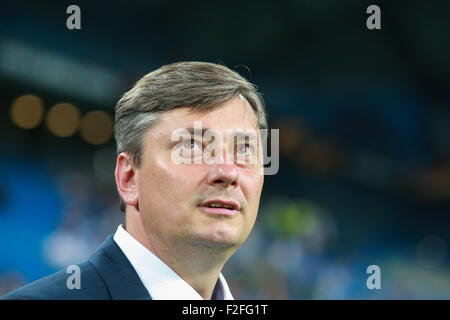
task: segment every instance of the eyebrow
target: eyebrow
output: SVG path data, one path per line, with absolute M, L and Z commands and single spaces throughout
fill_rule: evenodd
M 251 137 L 255 138 L 258 136 L 256 134 L 240 131 L 236 131 L 232 133 L 232 138 L 239 137 L 237 138 L 241 137 L 245 138 L 246 137 Z M 194 128 L 186 128 L 187 131 L 193 135 L 197 134 L 197 136 L 199 132 L 198 128 L 197 130 L 194 130 Z M 214 129 L 207 128 L 203 128 L 202 127 L 201 132 L 202 137 L 206 131 L 210 130 L 214 131 Z
M 238 138 L 256 138 L 257 136 L 255 134 L 246 132 L 238 131 L 235 132 L 234 131 L 232 135 L 233 139 L 237 137 Z
M 199 132 L 198 128 L 197 130 L 194 130 L 194 128 L 186 128 L 187 131 L 193 135 L 198 134 L 198 130 Z M 206 131 L 210 129 L 207 128 L 203 128 L 202 127 L 201 132 L 202 137 Z

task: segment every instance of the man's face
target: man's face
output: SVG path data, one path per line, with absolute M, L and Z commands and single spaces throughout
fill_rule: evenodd
M 211 110 L 200 112 L 193 112 L 191 108 L 179 108 L 165 113 L 160 122 L 150 129 L 144 137 L 141 166 L 136 171 L 139 210 L 148 239 L 152 243 L 159 242 L 168 247 L 178 242 L 197 246 L 237 248 L 247 239 L 256 219 L 263 182 L 261 141 L 258 133 L 256 117 L 249 103 L 244 98 L 236 97 Z M 202 129 L 210 129 L 219 134 L 222 140 L 221 147 L 224 163 L 178 164 L 172 160 L 172 153 L 181 151 L 187 148 L 199 153 L 209 141 L 202 141 L 201 137 L 192 135 L 192 141 L 173 141 L 172 134 L 175 130 L 194 128 L 194 121 L 201 121 Z M 250 129 L 256 133 L 258 141 L 256 152 L 257 162 L 251 165 L 236 162 L 236 150 L 248 151 L 227 140 L 227 130 L 244 132 Z M 239 207 L 235 210 L 209 208 L 214 205 L 204 203 L 211 200 L 232 202 Z

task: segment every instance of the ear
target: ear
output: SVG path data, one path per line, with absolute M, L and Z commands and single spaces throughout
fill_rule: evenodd
M 138 212 L 138 194 L 136 168 L 130 154 L 122 151 L 117 157 L 115 172 L 115 178 L 118 191 L 122 199 L 127 206 L 131 206 L 135 207 Z

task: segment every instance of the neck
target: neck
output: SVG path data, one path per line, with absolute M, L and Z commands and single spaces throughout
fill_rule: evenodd
M 195 290 L 206 300 L 211 299 L 214 288 L 218 280 L 221 271 L 225 263 L 236 249 L 230 248 L 219 248 L 197 244 L 191 244 L 186 241 L 174 241 L 171 243 L 166 243 L 145 232 L 143 225 L 138 217 L 139 214 L 135 217 L 127 215 L 127 221 L 126 228 L 127 232 L 154 254 L 166 264 Z M 134 218 L 138 218 L 140 223 L 134 223 L 137 222 Z

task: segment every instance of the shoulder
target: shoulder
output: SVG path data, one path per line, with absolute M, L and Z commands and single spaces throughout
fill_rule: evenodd
M 2 300 L 69 300 L 102 299 L 112 299 L 102 279 L 91 262 L 88 261 L 78 265 L 79 269 L 73 270 L 69 269 L 68 272 L 64 269 L 46 277 L 35 281 L 16 290 L 0 298 Z M 79 288 L 72 285 L 75 276 L 79 276 Z

